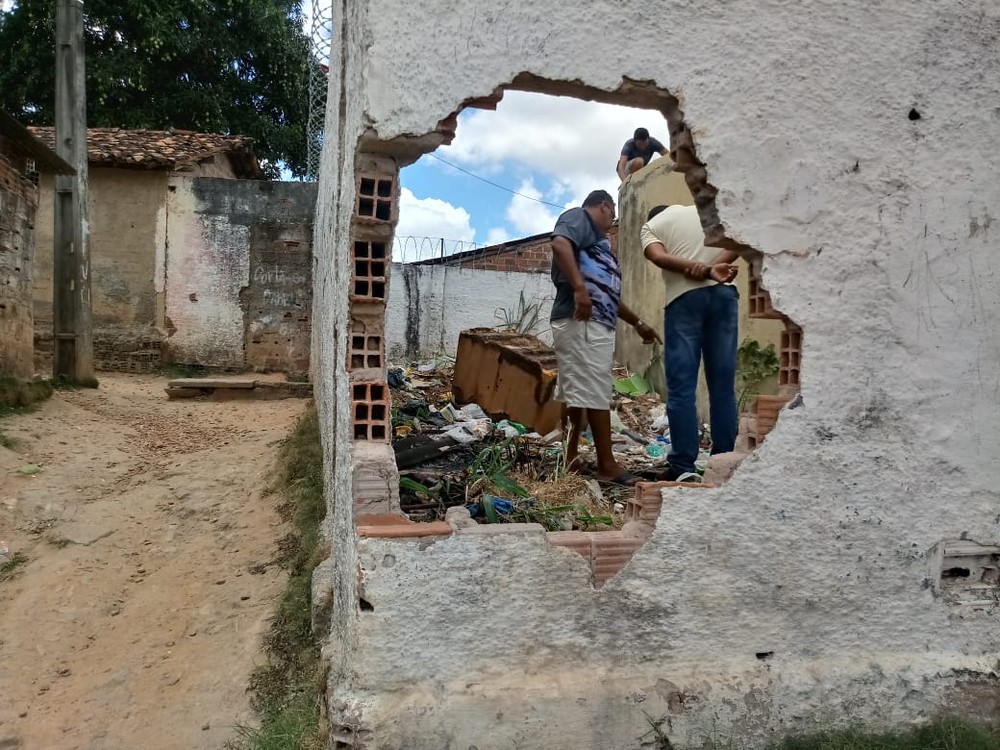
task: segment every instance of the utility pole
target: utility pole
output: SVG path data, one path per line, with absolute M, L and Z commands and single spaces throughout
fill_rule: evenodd
M 56 76 L 55 137 L 57 153 L 76 169 L 76 175 L 56 176 L 53 272 L 54 375 L 80 380 L 94 379 L 89 242 L 85 68 L 83 38 L 83 0 L 57 0 L 56 25 Z

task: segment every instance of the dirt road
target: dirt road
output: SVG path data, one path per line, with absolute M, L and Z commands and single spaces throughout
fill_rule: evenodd
M 2 562 L 18 552 L 27 558 L 13 578 L 0 581 L 0 747 L 27 750 L 148 748 L 219 749 L 232 735 L 233 724 L 251 719 L 245 688 L 252 667 L 262 661 L 260 640 L 286 577 L 275 565 L 259 568 L 274 558 L 276 542 L 289 531 L 274 512 L 280 498 L 268 494 L 277 448 L 305 407 L 303 400 L 220 402 L 165 399 L 163 377 L 102 374 L 100 390 L 59 391 L 36 412 L 4 420 L 4 432 L 19 440 L 14 451 L 0 447 L 0 537 L 11 550 Z M 31 464 L 43 467 L 35 476 L 17 471 Z

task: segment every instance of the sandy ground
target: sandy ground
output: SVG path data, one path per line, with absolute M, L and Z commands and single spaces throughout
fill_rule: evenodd
M 289 531 L 274 512 L 280 498 L 268 494 L 278 446 L 306 406 L 303 400 L 221 402 L 166 399 L 164 377 L 103 374 L 100 390 L 60 391 L 38 411 L 4 420 L 4 432 L 20 441 L 13 452 L 0 446 L 0 537 L 11 549 L 29 558 L 14 578 L 0 582 L 0 748 L 31 750 L 114 748 L 221 748 L 233 733 L 233 724 L 251 721 L 246 685 L 252 667 L 262 661 L 261 641 L 286 575 L 272 564 L 278 540 Z M 35 463 L 44 469 L 33 477 L 19 473 L 17 468 Z

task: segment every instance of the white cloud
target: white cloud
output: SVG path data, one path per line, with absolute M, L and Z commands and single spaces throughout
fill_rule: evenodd
M 550 207 L 531 199 L 538 199 L 542 197 L 541 192 L 536 188 L 531 180 L 525 180 L 520 186 L 517 191 L 524 195 L 513 195 L 506 212 L 506 216 L 512 227 L 523 235 L 532 235 L 551 231 L 561 210 Z
M 393 261 L 410 262 L 469 250 L 474 247 L 475 231 L 471 224 L 471 218 L 467 210 L 436 198 L 418 198 L 407 188 L 403 187 L 400 194 L 399 221 L 396 229 L 393 247 Z
M 666 145 L 669 141 L 666 122 L 659 112 L 586 101 L 565 97 L 556 97 L 517 91 L 507 91 L 495 112 L 478 110 L 467 111 L 460 116 L 456 138 L 451 145 L 440 150 L 442 157 L 484 174 L 491 173 L 504 163 L 517 163 L 521 167 L 552 179 L 554 183 L 547 200 L 578 205 L 591 190 L 604 189 L 616 196 L 619 183 L 615 169 L 622 145 L 632 134 L 636 127 L 643 126 Z
M 504 243 L 511 239 L 511 236 L 505 228 L 499 227 L 493 227 L 487 231 L 486 245 L 494 245 Z

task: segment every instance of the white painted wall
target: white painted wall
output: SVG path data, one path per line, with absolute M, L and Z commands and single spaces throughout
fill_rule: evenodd
M 922 720 L 939 710 L 973 712 L 995 701 L 1000 638 L 995 608 L 951 604 L 939 595 L 936 544 L 958 538 L 1000 543 L 1000 257 L 993 213 L 1000 201 L 996 164 L 1000 119 L 991 103 L 1000 98 L 1000 13 L 994 3 L 904 0 L 894 5 L 806 0 L 791 4 L 623 0 L 572 13 L 551 0 L 506 3 L 360 0 L 335 7 L 336 44 L 344 56 L 332 68 L 316 249 L 319 388 L 333 547 L 330 713 L 336 737 L 349 746 L 371 748 L 627 748 L 648 729 L 645 717 L 671 716 L 668 734 L 678 748 L 698 747 L 707 732 L 758 748 L 778 734 L 851 722 L 884 727 Z M 429 132 L 467 97 L 486 95 L 522 71 L 611 91 L 626 77 L 655 82 L 680 96 L 728 234 L 767 253 L 764 276 L 773 301 L 804 327 L 803 407 L 783 414 L 762 449 L 722 489 L 670 496 L 652 539 L 618 577 L 596 592 L 588 587 L 582 561 L 530 538 L 459 536 L 433 544 L 399 541 L 352 541 L 346 329 L 354 150 L 367 125 L 383 140 Z M 371 613 L 355 608 L 359 559 Z
M 491 271 L 442 266 L 408 265 L 393 263 L 385 319 L 385 338 L 387 358 L 390 363 L 401 363 L 409 359 L 419 359 L 439 354 L 454 356 L 461 331 L 477 327 L 494 327 L 502 324 L 504 308 L 516 317 L 522 293 L 526 305 L 537 304 L 539 321 L 535 331 L 541 340 L 551 343 L 548 320 L 555 291 L 548 274 Z M 408 346 L 408 335 L 414 344 Z

